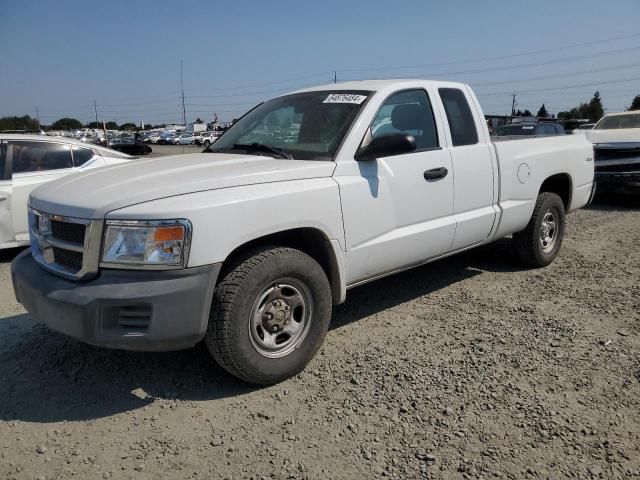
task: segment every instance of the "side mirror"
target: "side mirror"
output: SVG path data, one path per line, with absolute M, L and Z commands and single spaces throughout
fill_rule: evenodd
M 408 153 L 416 150 L 416 143 L 415 139 L 412 135 L 400 133 L 394 133 L 383 135 L 376 137 L 366 146 L 361 148 L 356 152 L 355 159 L 361 161 L 371 160 L 376 158 Z

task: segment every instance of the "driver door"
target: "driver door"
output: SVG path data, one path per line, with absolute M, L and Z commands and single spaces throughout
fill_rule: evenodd
M 348 284 L 353 284 L 417 264 L 446 253 L 450 250 L 455 231 L 452 160 L 448 149 L 441 147 L 439 131 L 428 94 L 423 88 L 397 92 L 386 99 L 374 119 L 363 142 L 375 137 L 392 133 L 404 133 L 412 135 L 416 140 L 416 150 L 408 153 L 362 161 L 344 162 L 334 176 L 340 187 L 347 244 Z

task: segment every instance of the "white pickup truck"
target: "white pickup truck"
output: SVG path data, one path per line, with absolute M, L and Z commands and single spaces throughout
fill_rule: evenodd
M 157 158 L 93 170 L 44 185 L 32 193 L 29 203 L 31 251 L 20 254 L 12 263 L 12 278 L 17 298 L 35 319 L 45 321 L 51 328 L 94 345 L 135 350 L 170 350 L 190 347 L 203 340 L 216 360 L 230 373 L 255 384 L 273 384 L 299 373 L 318 351 L 330 324 L 332 305 L 344 302 L 349 288 L 510 235 L 518 257 L 529 266 L 544 267 L 556 258 L 563 238 L 566 213 L 589 203 L 593 188 L 593 150 L 584 136 L 563 136 L 492 142 L 477 98 L 466 84 L 420 80 L 356 81 L 314 87 L 266 101 L 247 113 L 203 153 Z

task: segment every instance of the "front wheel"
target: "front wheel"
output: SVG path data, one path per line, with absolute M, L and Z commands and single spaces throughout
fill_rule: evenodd
M 215 290 L 205 342 L 210 352 L 219 364 L 231 374 L 252 384 L 269 385 L 277 383 L 296 375 L 308 364 L 322 344 L 330 322 L 332 301 L 329 283 L 322 267 L 311 257 L 296 249 L 281 247 L 266 247 L 255 251 L 248 255 L 225 274 Z
M 544 267 L 553 262 L 559 252 L 565 231 L 565 208 L 562 200 L 556 193 L 542 192 L 538 196 L 532 216 L 527 226 L 524 230 L 513 235 L 513 245 L 516 256 L 527 265 L 534 267 Z

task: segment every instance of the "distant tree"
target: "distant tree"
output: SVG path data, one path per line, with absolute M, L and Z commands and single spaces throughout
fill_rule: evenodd
M 549 115 L 548 111 L 547 111 L 544 102 L 537 113 L 537 117 L 542 118 L 547 118 Z
M 636 110 L 640 110 L 640 95 L 636 95 L 633 100 L 630 107 L 628 109 L 629 111 Z
M 518 117 L 523 116 L 523 112 L 519 109 L 515 112 L 515 116 Z
M 589 103 L 581 103 L 576 107 L 568 111 L 563 111 L 558 113 L 558 118 L 569 119 L 587 119 L 591 122 L 596 122 L 601 119 L 604 114 L 604 110 L 599 92 L 597 90 Z
M 197 118 L 194 123 L 197 124 L 201 124 L 205 122 L 199 118 Z
M 74 130 L 83 128 L 83 124 L 78 120 L 74 118 L 69 118 L 65 117 L 60 119 L 56 121 L 51 124 L 51 128 L 54 130 Z
M 133 123 L 128 122 L 121 125 L 119 127 L 120 130 L 136 130 L 138 127 Z
M 4 117 L 0 118 L 0 131 L 5 130 L 39 130 L 39 127 L 37 119 L 33 119 L 28 115 L 26 115 L 21 117 L 13 116 Z
M 596 122 L 601 119 L 604 115 L 604 109 L 599 92 L 600 91 L 596 91 L 593 97 L 590 101 L 588 105 L 588 109 L 587 111 L 588 117 L 591 122 Z
M 523 113 L 522 111 L 522 116 L 527 117 L 531 117 L 532 115 L 532 113 L 527 109 L 525 109 Z
M 116 122 L 110 121 L 108 123 L 107 121 L 105 125 L 107 130 L 117 130 L 118 128 L 118 126 Z

